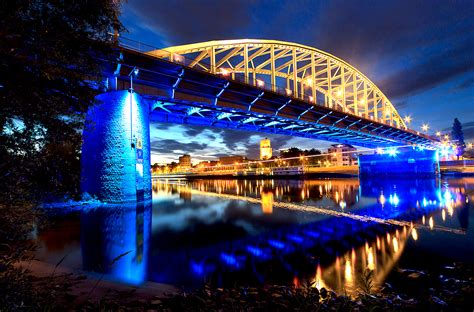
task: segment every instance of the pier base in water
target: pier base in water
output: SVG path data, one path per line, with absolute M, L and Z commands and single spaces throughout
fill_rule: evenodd
M 420 176 L 429 177 L 437 175 L 439 172 L 439 161 L 437 151 L 433 150 L 415 150 L 411 148 L 396 150 L 394 149 L 382 154 L 364 155 L 359 156 L 359 176 L 394 176 L 401 177 Z

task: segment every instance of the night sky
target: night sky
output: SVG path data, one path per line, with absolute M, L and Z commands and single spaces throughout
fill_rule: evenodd
M 330 53 L 348 62 L 372 80 L 393 103 L 402 116 L 411 115 L 413 119 L 411 128 L 420 129 L 422 123 L 428 123 L 432 132 L 439 130 L 449 131 L 454 118 L 458 117 L 463 125 L 466 141 L 474 142 L 474 1 L 412 1 L 341 1 L 337 0 L 307 1 L 181 0 L 170 1 L 144 0 L 128 0 L 123 9 L 122 21 L 129 33 L 123 35 L 159 48 L 176 45 L 220 39 L 239 39 L 246 38 L 282 40 L 308 45 Z M 307 139 L 168 124 L 153 124 L 152 129 L 152 162 L 166 162 L 177 159 L 182 153 L 190 153 L 195 161 L 212 159 L 219 155 L 238 154 L 257 158 L 258 141 L 265 136 L 271 137 L 273 149 L 292 147 L 326 149 L 329 143 Z

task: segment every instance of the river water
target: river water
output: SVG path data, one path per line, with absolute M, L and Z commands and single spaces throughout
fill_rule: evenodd
M 133 284 L 152 281 L 190 288 L 209 283 L 220 286 L 277 284 L 298 285 L 307 282 L 339 292 L 354 292 L 359 288 L 363 272 L 372 271 L 375 284 L 380 286 L 394 269 L 400 268 L 423 269 L 459 262 L 474 263 L 474 177 L 465 178 L 361 180 L 356 179 L 268 180 L 153 180 L 153 202 L 125 206 L 107 205 L 84 206 L 79 209 L 49 212 L 52 226 L 37 235 L 40 245 L 36 258 L 55 264 L 65 257 L 61 265 L 103 274 L 110 279 Z

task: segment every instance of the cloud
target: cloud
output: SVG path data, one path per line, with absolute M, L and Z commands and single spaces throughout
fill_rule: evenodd
M 175 140 L 167 139 L 161 139 L 163 140 L 151 141 L 151 153 L 166 153 L 178 151 L 180 154 L 182 150 L 185 153 L 191 153 L 202 150 L 208 147 L 208 145 L 195 142 L 191 142 L 183 144 L 183 143 Z
M 248 13 L 247 9 L 247 5 L 251 5 L 254 1 L 234 0 L 217 1 L 207 0 L 154 1 L 136 0 L 127 5 L 138 18 L 140 24 L 146 29 L 151 29 L 160 34 L 165 40 L 174 44 L 183 44 L 210 40 L 213 39 L 227 39 L 231 37 L 237 38 L 239 30 L 251 22 L 251 17 Z
M 469 78 L 464 80 L 460 83 L 454 87 L 450 89 L 450 92 L 455 92 L 462 91 L 466 89 L 469 89 L 474 87 L 474 77 L 469 77 Z
M 470 141 L 474 140 L 474 121 L 470 121 L 462 124 L 463 129 L 464 137 L 466 141 Z
M 271 140 L 274 155 L 279 155 L 279 150 L 283 148 L 287 148 L 295 146 L 303 149 L 318 148 L 325 150 L 330 143 L 312 139 L 261 133 L 256 133 L 227 129 L 220 129 L 186 125 L 161 124 L 152 126 L 151 137 L 151 144 L 152 162 L 165 163 L 178 160 L 178 157 L 186 153 L 190 154 L 194 163 L 204 160 L 215 160 L 222 156 L 237 155 L 245 156 L 251 159 L 259 159 L 259 148 L 260 140 L 267 137 Z
M 393 74 L 381 83 L 382 88 L 386 89 L 386 95 L 390 98 L 404 97 L 436 86 L 443 82 L 447 81 L 464 73 L 474 70 L 474 61 L 472 57 L 472 52 L 474 49 L 474 41 L 465 44 L 443 52 L 431 58 L 427 58 L 424 62 L 401 70 Z

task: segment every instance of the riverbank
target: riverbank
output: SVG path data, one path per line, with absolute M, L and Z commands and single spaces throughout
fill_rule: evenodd
M 393 273 L 389 282 L 385 283 L 380 292 L 373 292 L 370 271 L 366 271 L 364 285 L 356 296 L 338 295 L 330 290 L 318 287 L 314 284 L 308 284 L 287 286 L 283 285 L 271 285 L 255 287 L 215 288 L 207 286 L 191 291 L 181 291 L 170 285 L 146 282 L 138 286 L 128 285 L 108 280 L 101 276 L 33 260 L 16 263 L 16 267 L 26 269 L 34 278 L 36 287 L 40 287 L 41 281 L 60 280 L 64 283 L 67 281 L 69 289 L 64 294 L 65 298 L 59 298 L 63 306 L 54 306 L 59 309 L 80 308 L 84 310 L 96 310 L 171 311 L 291 311 L 297 310 L 304 311 L 371 311 L 375 310 L 386 311 L 471 311 L 474 307 L 474 282 L 473 267 L 460 264 L 452 264 L 430 272 L 405 269 L 399 269 Z M 57 286 L 63 286 L 59 281 Z
M 106 301 L 110 300 L 119 301 L 121 305 L 133 305 L 149 303 L 154 301 L 158 296 L 160 298 L 179 294 L 179 289 L 171 285 L 147 281 L 139 285 L 128 284 L 110 279 L 105 275 L 67 268 L 59 264 L 55 265 L 46 262 L 35 260 L 21 261 L 15 264 L 15 268 L 23 271 L 30 275 L 38 282 L 52 280 L 58 280 L 63 282 L 67 282 L 68 288 L 67 297 L 71 306 L 79 306 L 96 305 L 105 300 Z

